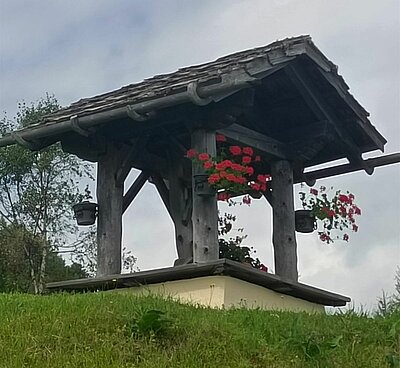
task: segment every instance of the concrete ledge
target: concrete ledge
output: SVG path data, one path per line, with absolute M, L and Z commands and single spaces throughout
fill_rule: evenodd
M 291 281 L 278 276 L 260 271 L 239 263 L 224 259 L 202 264 L 190 264 L 179 266 L 138 272 L 130 274 L 114 275 L 98 278 L 73 280 L 49 283 L 46 286 L 48 292 L 61 291 L 87 291 L 106 290 L 144 286 L 167 283 L 171 281 L 186 280 L 210 276 L 228 276 L 261 287 L 257 290 L 268 289 L 282 295 L 289 296 L 313 303 L 325 306 L 345 306 L 347 302 L 350 302 L 350 298 L 337 294 L 300 283 Z M 229 290 L 226 297 L 229 298 Z

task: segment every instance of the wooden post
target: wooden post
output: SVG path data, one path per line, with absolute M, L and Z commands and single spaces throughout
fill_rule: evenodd
M 275 269 L 275 273 L 280 276 L 285 277 L 294 281 L 298 281 L 297 260 L 297 249 L 295 229 L 294 199 L 293 190 L 293 169 L 291 163 L 282 159 L 281 161 L 275 161 L 271 164 L 272 184 L 273 223 L 273 238 Z
M 192 214 L 193 230 L 193 248 L 194 262 L 199 263 L 217 260 L 219 257 L 218 234 L 218 219 L 216 194 L 211 196 L 201 196 L 196 193 L 194 182 L 195 175 L 204 173 L 203 168 L 194 162 L 192 166 L 193 183 L 192 181 L 193 195 L 193 210 Z M 199 153 L 207 153 L 211 156 L 216 156 L 216 149 L 215 132 L 204 130 L 206 129 L 198 129 L 193 132 L 191 137 L 192 147 Z
M 122 161 L 121 151 L 111 143 L 108 143 L 106 154 L 100 158 L 98 162 L 97 181 L 97 200 L 99 208 L 98 212 L 97 235 L 97 277 L 115 274 L 121 273 L 121 251 L 122 229 L 123 184 L 119 183 L 116 178 L 116 173 Z
M 171 160 L 168 180 L 169 184 L 169 195 L 170 211 L 175 227 L 175 235 L 178 258 L 175 262 L 175 265 L 190 263 L 193 261 L 193 236 L 192 213 L 192 190 L 190 184 L 185 183 L 184 179 L 183 162 L 183 158 L 178 158 Z

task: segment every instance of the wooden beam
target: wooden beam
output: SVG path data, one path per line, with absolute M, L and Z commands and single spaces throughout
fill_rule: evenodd
M 135 180 L 127 191 L 123 198 L 122 212 L 125 213 L 125 212 L 135 198 L 142 188 L 150 176 L 151 175 L 147 172 L 142 171 L 139 175 Z
M 143 149 L 147 141 L 147 138 L 143 138 L 137 140 L 130 146 L 125 150 L 124 156 L 125 156 L 120 166 L 117 170 L 116 175 L 116 180 L 119 185 L 123 184 L 126 178 L 130 172 L 136 159 L 138 155 Z
M 193 212 L 192 216 L 193 228 L 193 256 L 195 263 L 199 263 L 213 261 L 219 259 L 218 232 L 218 225 L 217 202 L 216 194 L 209 196 L 200 196 L 196 191 L 196 187 L 193 183 Z M 203 129 L 197 129 L 192 133 L 191 140 L 191 147 L 198 152 L 208 153 L 211 157 L 216 155 L 216 149 L 215 132 L 210 131 Z M 193 180 L 195 175 L 204 174 L 203 168 L 194 162 L 192 166 Z
M 282 143 L 272 138 L 266 136 L 261 133 L 245 127 L 238 124 L 233 124 L 227 128 L 221 129 L 220 128 L 217 132 L 224 135 L 229 139 L 242 144 L 248 145 L 264 153 L 280 158 L 287 159 L 287 147 Z
M 121 273 L 121 250 L 122 228 L 123 185 L 118 185 L 116 181 L 116 168 L 118 168 L 122 160 L 121 154 L 121 150 L 110 141 L 107 145 L 107 153 L 99 158 L 97 174 L 97 192 L 98 212 L 97 235 L 97 277 Z
M 150 182 L 154 184 L 171 218 L 172 218 L 171 208 L 170 203 L 170 199 L 169 190 L 165 183 L 165 182 L 161 175 L 157 174 L 152 174 L 151 177 Z
M 294 281 L 298 281 L 297 260 L 297 247 L 295 231 L 295 217 L 294 206 L 293 183 L 293 169 L 291 164 L 287 161 L 274 161 L 271 165 L 271 173 L 273 178 L 272 185 L 273 224 L 273 238 L 275 269 L 275 274 L 289 279 Z
M 306 74 L 302 68 L 297 65 L 290 64 L 284 70 L 299 91 L 305 101 L 319 119 L 323 120 L 327 119 L 334 128 L 339 138 L 338 143 L 347 154 L 350 163 L 363 164 L 362 157 L 362 152 L 348 134 L 343 125 L 337 118 L 333 110 L 326 102 L 314 85 L 310 78 Z M 374 170 L 366 166 L 362 167 L 370 176 Z
M 305 173 L 301 176 L 295 178 L 295 183 L 305 182 L 307 180 L 313 181 L 318 179 L 340 175 L 352 172 L 357 171 L 363 170 L 365 166 L 374 168 L 391 164 L 400 163 L 400 153 L 391 154 L 365 160 L 363 165 L 351 164 L 346 164 L 325 168 Z

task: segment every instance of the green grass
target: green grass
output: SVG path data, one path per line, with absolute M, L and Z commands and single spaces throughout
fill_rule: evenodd
M 385 318 L 370 318 L 350 313 L 339 315 L 310 315 L 296 313 L 238 309 L 234 310 L 215 310 L 184 305 L 151 297 L 139 297 L 123 292 L 118 293 L 56 294 L 43 297 L 17 294 L 0 294 L 0 367 L 9 368 L 77 367 L 81 368 L 100 367 L 186 367 L 264 367 L 395 367 L 399 346 L 400 315 L 393 314 Z

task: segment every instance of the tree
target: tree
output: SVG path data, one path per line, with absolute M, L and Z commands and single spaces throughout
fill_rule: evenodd
M 21 226 L 13 224 L 8 225 L 2 222 L 0 228 L 0 292 L 26 292 L 33 291 L 33 286 L 31 280 L 31 270 L 40 267 L 40 249 L 41 239 L 38 237 L 35 238 L 31 233 Z M 64 258 L 53 252 L 49 252 L 46 261 L 46 282 L 53 281 L 59 281 L 67 279 L 81 278 L 88 277 L 87 273 L 80 264 L 74 263 L 66 266 Z
M 76 157 L 62 151 L 60 143 L 56 143 L 39 151 L 32 152 L 24 147 L 17 145 L 10 146 L 0 149 L 0 214 L 3 230 L 7 227 L 19 234 L 19 239 L 15 246 L 22 247 L 27 258 L 31 282 L 35 293 L 43 292 L 50 253 L 58 251 L 73 239 L 78 230 L 73 221 L 72 205 L 80 201 L 82 197 L 80 187 L 83 181 L 93 180 L 91 165 L 82 161 Z M 45 115 L 58 110 L 60 106 L 54 96 L 47 95 L 45 99 L 41 99 L 35 104 L 28 105 L 21 103 L 15 119 L 8 119 L 6 115 L 0 122 L 0 136 L 10 131 L 23 128 L 38 122 Z

